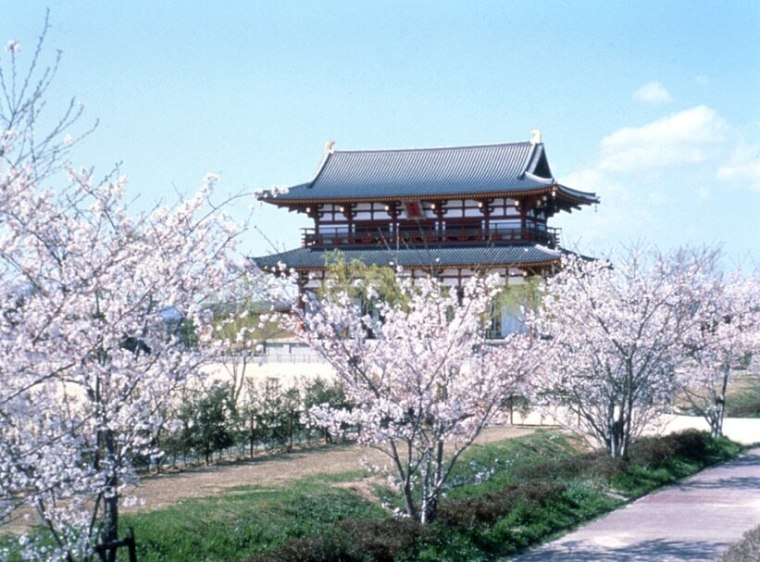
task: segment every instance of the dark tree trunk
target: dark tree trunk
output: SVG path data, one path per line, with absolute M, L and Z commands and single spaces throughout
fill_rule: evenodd
M 102 544 L 107 545 L 118 541 L 119 498 L 117 494 L 118 484 L 118 479 L 116 475 L 116 449 L 113 431 L 109 430 L 103 430 L 101 434 L 102 443 L 105 449 L 109 465 L 109 475 L 106 484 L 107 495 L 104 498 L 104 523 L 100 539 Z M 107 562 L 116 562 L 116 549 L 113 549 L 108 552 Z

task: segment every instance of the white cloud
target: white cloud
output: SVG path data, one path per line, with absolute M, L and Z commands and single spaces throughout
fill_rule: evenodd
M 634 100 L 654 104 L 669 103 L 673 99 L 669 91 L 660 82 L 650 81 L 635 92 L 632 96 Z
M 720 180 L 728 183 L 744 185 L 756 189 L 760 189 L 760 145 L 754 145 L 741 143 L 735 149 L 733 154 L 726 165 L 720 167 L 717 172 L 716 177 Z
M 565 247 L 579 252 L 594 255 L 606 254 L 622 243 L 646 238 L 650 235 L 656 221 L 656 205 L 650 200 L 653 195 L 648 186 L 629 182 L 624 176 L 613 176 L 595 168 L 582 168 L 562 177 L 562 183 L 581 190 L 595 192 L 600 198 L 600 204 L 577 213 L 559 213 L 553 219 L 554 225 L 562 230 L 562 242 Z
M 587 191 L 593 191 L 605 186 L 608 180 L 603 172 L 597 168 L 580 168 L 562 177 L 562 183 L 571 186 L 584 186 L 578 188 Z
M 756 226 L 760 197 L 760 145 L 754 127 L 747 131 L 754 136 L 745 141 L 739 131 L 707 106 L 698 106 L 638 127 L 623 128 L 612 132 L 600 141 L 600 155 L 596 161 L 562 177 L 562 182 L 575 188 L 596 193 L 601 199 L 597 212 L 591 209 L 578 213 L 561 213 L 553 218 L 554 226 L 562 228 L 562 242 L 567 247 L 591 255 L 603 255 L 613 248 L 647 240 L 664 249 L 687 245 L 724 245 L 732 259 L 741 260 L 743 255 L 756 256 L 757 252 L 754 238 L 745 234 Z M 731 184 L 744 188 L 740 200 L 719 195 Z M 759 257 L 750 257 L 756 263 Z
M 729 125 L 715 111 L 704 105 L 700 105 L 674 114 L 642 126 L 622 128 L 603 138 L 601 142 L 601 156 L 598 168 L 607 171 L 631 171 L 687 163 L 693 164 L 703 162 L 713 156 L 715 147 L 725 142 Z

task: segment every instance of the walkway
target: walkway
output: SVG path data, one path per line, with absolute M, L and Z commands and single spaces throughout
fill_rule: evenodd
M 538 562 L 557 561 L 580 562 L 712 562 L 748 530 L 760 525 L 760 448 L 753 448 L 746 455 L 718 467 L 705 470 L 679 484 L 643 498 L 534 551 L 514 559 L 515 562 Z

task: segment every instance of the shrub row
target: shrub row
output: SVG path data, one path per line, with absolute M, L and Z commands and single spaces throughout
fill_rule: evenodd
M 323 440 L 327 443 L 339 437 L 330 435 L 323 430 L 310 427 L 306 415 L 310 407 L 325 403 L 337 408 L 349 407 L 341 385 L 318 378 L 289 386 L 282 386 L 276 378 L 257 382 L 249 381 L 236 391 L 233 385 L 219 384 L 206 389 L 186 390 L 182 400 L 173 411 L 166 412 L 165 417 L 169 420 L 158 434 L 156 446 L 166 454 L 159 459 L 138 459 L 138 466 L 160 469 L 168 465 L 173 467 L 201 462 L 208 464 L 226 454 L 253 457 L 259 452 L 285 452 L 299 446 Z

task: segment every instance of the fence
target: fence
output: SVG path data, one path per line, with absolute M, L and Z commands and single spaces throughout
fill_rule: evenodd
M 278 341 L 270 342 L 266 341 L 257 345 L 254 357 L 246 356 L 246 360 L 251 364 L 286 363 L 298 364 L 325 363 L 324 359 L 314 350 L 307 345 L 298 342 L 284 341 Z M 234 363 L 241 360 L 243 356 L 237 356 L 233 354 L 217 358 L 221 362 Z

